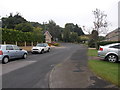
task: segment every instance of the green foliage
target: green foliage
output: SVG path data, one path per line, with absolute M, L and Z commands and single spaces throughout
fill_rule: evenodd
M 62 29 L 59 25 L 55 25 L 57 24 L 52 20 L 49 20 L 49 23 L 48 24 L 44 24 L 45 29 L 44 27 L 44 29 L 48 31 L 49 31 L 53 38 L 54 41 L 56 38 L 61 38 L 61 35 Z
M 74 27 L 74 33 L 75 31 L 78 35 L 79 36 L 84 35 L 84 32 L 83 32 L 81 27 L 78 27 L 77 23 Z
M 33 28 L 31 24 L 29 23 L 21 23 L 17 25 L 16 24 L 15 29 L 23 32 L 32 32 L 33 30 Z
M 102 42 L 97 42 L 98 46 L 103 46 L 109 44 L 116 43 L 120 43 L 120 41 L 100 41 Z
M 63 40 L 66 42 L 70 42 L 70 31 L 66 26 L 63 32 Z
M 59 46 L 59 43 L 54 43 L 53 45 L 55 46 Z
M 59 46 L 61 44 L 54 42 L 52 42 L 51 45 L 55 46 Z
M 71 32 L 70 37 L 70 42 L 77 42 L 78 38 L 78 34 L 75 32 Z
M 84 35 L 84 34 L 81 28 L 80 27 L 79 28 L 77 24 L 75 25 L 72 23 L 66 23 L 65 26 L 63 33 L 63 40 L 66 42 L 81 42 L 81 40 L 79 36 Z
M 92 48 L 95 48 L 95 41 L 92 39 L 91 38 L 88 42 L 88 46 Z
M 28 22 L 18 13 L 17 14 L 13 16 L 11 12 L 10 15 L 7 17 L 3 17 L 2 20 L 2 28 L 14 29 L 17 24 Z
M 17 42 L 15 41 L 22 42 L 26 42 L 24 41 L 29 42 L 42 42 L 44 37 L 42 33 L 38 35 L 36 35 L 32 32 L 24 32 L 16 30 L 10 29 L 3 29 L 2 32 L 2 40 L 8 42 Z

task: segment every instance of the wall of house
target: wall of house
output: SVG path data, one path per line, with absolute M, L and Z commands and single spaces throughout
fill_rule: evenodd
M 45 39 L 47 43 L 51 43 L 51 39 L 48 34 L 47 36 L 46 34 L 46 38 Z
M 120 41 L 120 29 L 117 29 L 111 32 L 106 35 L 106 41 Z

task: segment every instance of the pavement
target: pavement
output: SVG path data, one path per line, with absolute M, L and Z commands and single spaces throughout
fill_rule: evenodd
M 88 58 L 86 54 L 87 50 L 87 48 L 83 46 L 81 46 L 81 48 L 75 52 L 72 56 L 69 57 L 61 63 L 56 65 L 52 70 L 50 74 L 49 81 L 49 87 L 52 88 L 116 88 L 116 89 L 118 88 L 114 85 L 104 80 L 99 77 L 98 77 L 92 73 L 89 69 L 87 65 L 88 65 L 87 62 L 88 62 Z

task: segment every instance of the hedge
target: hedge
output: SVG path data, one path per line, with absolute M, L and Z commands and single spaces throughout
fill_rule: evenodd
M 103 42 L 98 42 L 96 43 L 100 46 L 103 46 L 109 44 L 116 43 L 120 43 L 120 41 L 101 41 Z
M 36 34 L 32 32 L 24 32 L 16 30 L 10 29 L 2 29 L 2 41 L 11 42 L 17 42 L 15 41 L 20 42 L 43 42 L 44 40 L 44 35 L 42 33 L 39 35 Z
M 99 46 L 103 46 L 109 44 L 116 43 L 120 43 L 120 41 L 100 41 L 102 42 L 97 42 L 98 48 L 97 48 L 98 50 Z M 92 48 L 95 48 L 95 42 L 92 40 L 91 39 L 88 43 L 88 46 Z

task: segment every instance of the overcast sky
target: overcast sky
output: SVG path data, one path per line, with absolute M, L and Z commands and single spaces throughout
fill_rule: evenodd
M 59 24 L 62 28 L 67 23 L 72 23 L 77 24 L 82 27 L 82 26 L 86 26 L 87 30 L 88 29 L 92 27 L 93 27 L 94 16 L 93 15 L 92 11 L 96 9 L 97 8 L 104 12 L 108 15 L 107 20 L 108 20 L 110 24 L 109 27 L 109 31 L 111 31 L 117 28 L 118 26 L 118 1 L 120 0 L 1 0 L 0 3 L 0 16 L 3 17 L 4 17 L 10 13 L 16 14 L 16 12 L 19 12 L 23 17 L 29 21 L 40 22 L 38 23 L 48 22 L 48 20 L 52 20 L 51 19 L 55 21 L 58 26 Z

